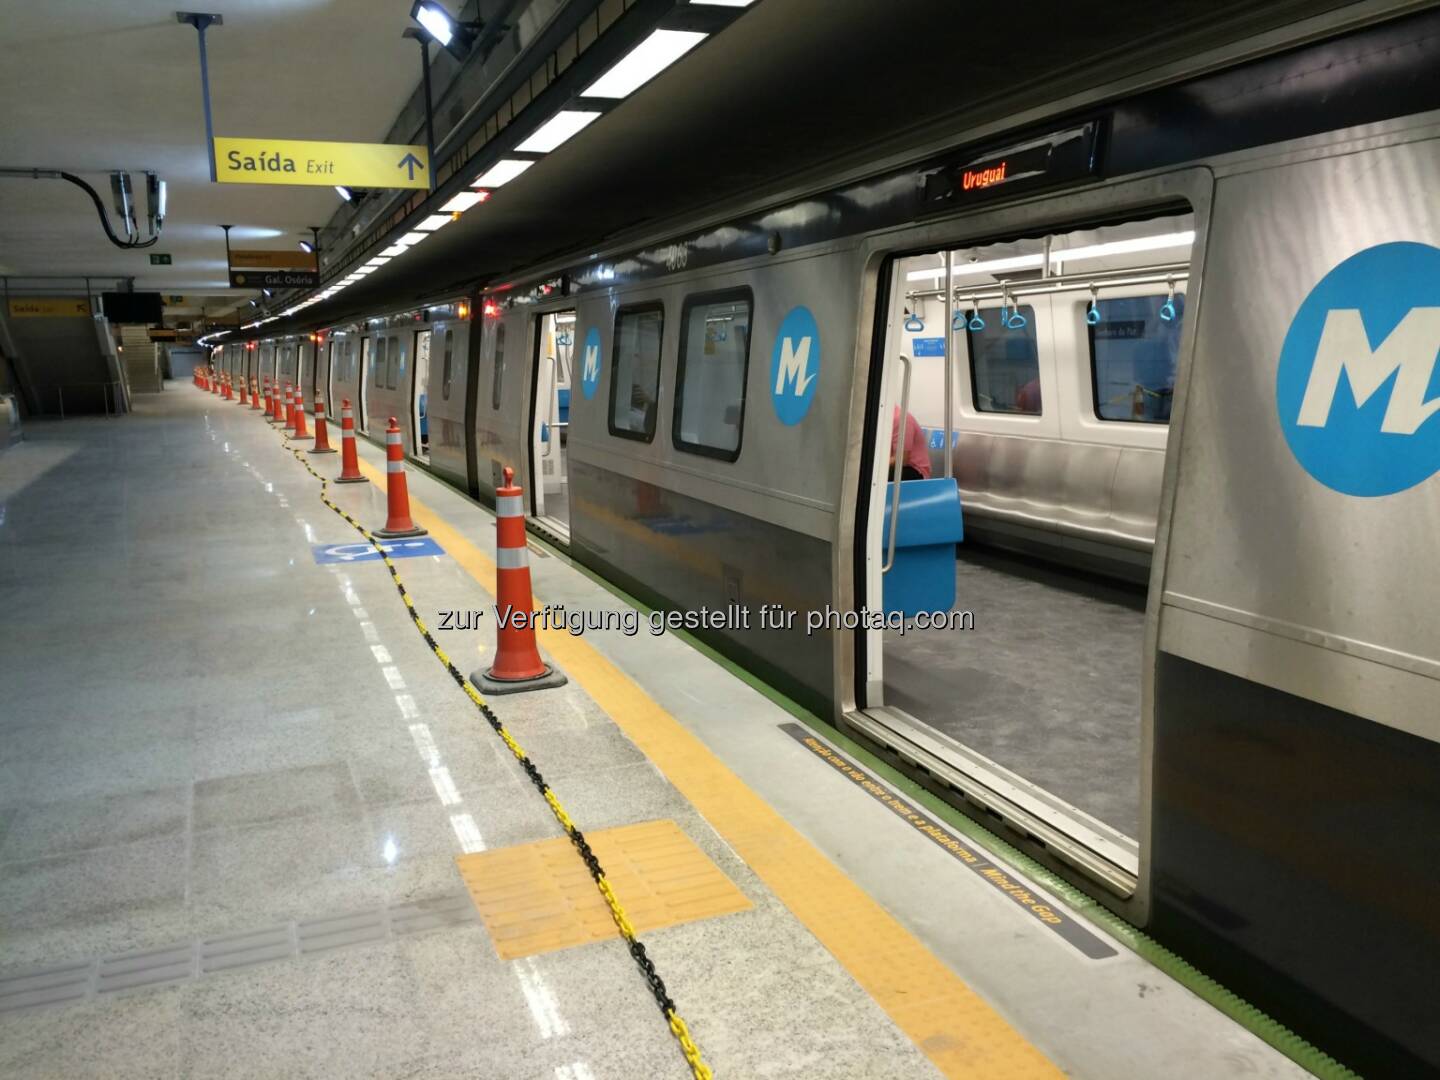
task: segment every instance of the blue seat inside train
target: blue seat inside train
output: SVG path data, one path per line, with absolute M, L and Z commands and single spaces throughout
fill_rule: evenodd
M 886 614 L 899 613 L 908 617 L 922 611 L 948 610 L 954 606 L 956 594 L 955 546 L 963 540 L 963 517 L 958 487 L 952 478 L 901 481 L 894 564 L 884 576 L 883 595 Z M 881 551 L 888 551 L 890 514 L 896 486 L 892 481 L 887 487 Z

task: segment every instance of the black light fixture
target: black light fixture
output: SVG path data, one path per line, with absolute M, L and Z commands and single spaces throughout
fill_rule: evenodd
M 458 21 L 440 4 L 431 0 L 418 0 L 412 5 L 411 18 L 423 28 L 430 38 L 443 47 L 458 59 L 464 59 L 474 44 L 476 36 L 474 32 L 482 27 L 483 23 L 476 21 Z

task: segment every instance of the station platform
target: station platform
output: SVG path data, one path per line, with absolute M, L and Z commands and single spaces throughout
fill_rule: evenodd
M 385 565 L 320 498 L 321 486 L 259 414 L 175 384 L 124 419 L 32 424 L 25 442 L 0 457 L 0 671 L 0 1076 L 19 1077 L 493 1077 L 508 1080 L 625 1080 L 696 1075 L 547 802 L 418 633 Z M 716 1078 L 1295 1077 L 1304 1070 L 1138 955 L 1122 933 L 1051 894 L 974 837 L 952 832 L 922 804 L 835 733 L 798 715 L 677 635 L 652 636 L 642 617 L 639 630 L 541 631 L 543 653 L 569 677 L 564 687 L 489 700 L 601 857 L 671 999 Z M 434 637 L 462 671 L 484 667 L 494 650 L 495 526 L 487 510 L 411 465 L 411 510 L 433 546 L 391 550 L 397 574 Z M 625 612 L 628 602 L 535 541 L 529 552 L 537 602 L 584 612 Z M 360 441 L 366 484 L 329 487 L 330 498 L 368 527 L 385 520 L 383 451 Z M 324 476 L 339 472 L 334 455 L 307 459 Z

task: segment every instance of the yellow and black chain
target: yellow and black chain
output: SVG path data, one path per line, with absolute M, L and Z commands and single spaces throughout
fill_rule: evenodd
M 431 650 L 508 748 L 544 799 L 583 861 L 609 909 L 612 919 L 627 945 L 672 1033 L 678 1042 L 695 1080 L 712 1080 L 713 1072 L 706 1063 L 653 964 L 583 833 L 570 817 L 535 765 L 474 687 L 440 647 L 421 618 L 392 561 L 379 540 L 328 497 L 328 480 L 313 469 L 297 448 L 289 448 L 309 473 L 321 482 L 320 498 L 324 504 L 352 526 L 376 550 L 387 569 L 414 624 Z

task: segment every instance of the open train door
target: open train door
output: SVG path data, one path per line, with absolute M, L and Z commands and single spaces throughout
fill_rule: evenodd
M 570 386 L 576 317 L 574 308 L 535 315 L 534 396 L 531 404 L 530 445 L 533 517 L 540 525 L 563 541 L 568 543 L 570 521 L 567 446 Z
M 1170 416 L 1193 349 L 1194 248 L 1208 212 L 1208 177 L 1194 171 L 979 214 L 945 228 L 917 229 L 910 244 L 888 238 L 877 274 L 856 513 L 853 609 L 868 616 L 851 637 L 856 652 L 840 664 L 846 723 L 896 754 L 956 804 L 1003 821 L 1031 855 L 1067 876 L 1102 886 L 1097 895 L 1130 917 L 1143 921 L 1149 903 L 1143 854 L 1149 825 L 1149 730 L 1159 572 L 1149 555 L 1169 478 Z

